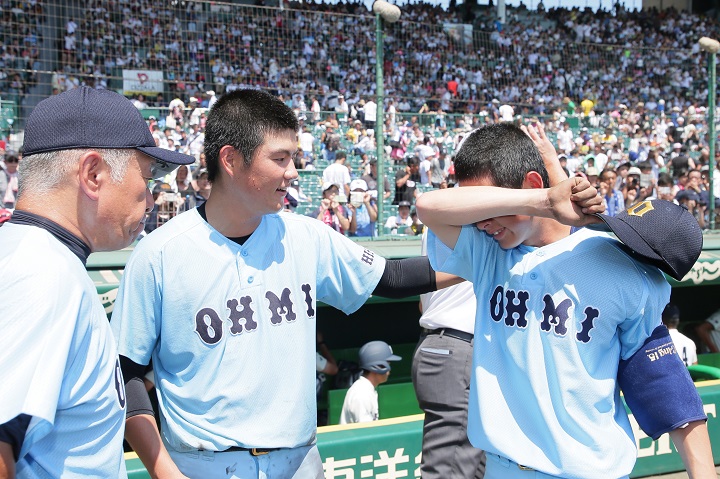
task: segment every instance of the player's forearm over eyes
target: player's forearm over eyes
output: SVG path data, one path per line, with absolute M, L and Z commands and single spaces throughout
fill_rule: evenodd
M 172 460 L 161 440 L 154 416 L 144 415 L 137 415 L 127 419 L 126 424 L 125 438 L 136 453 L 150 474 L 154 478 L 173 478 L 184 477 Z
M 4 442 L 0 442 L 0 479 L 15 479 L 15 463 L 14 459 L 12 446 L 8 443 Z
M 549 216 L 547 197 L 547 190 L 541 189 L 509 189 L 493 187 L 463 187 L 429 191 L 418 198 L 416 204 L 419 219 L 448 247 L 454 248 L 463 225 L 473 224 L 494 217 L 519 214 L 535 216 Z
M 435 226 L 461 226 L 500 216 L 512 215 L 551 216 L 548 209 L 547 190 L 538 188 L 526 189 L 513 189 L 483 186 L 443 189 L 430 191 L 417 198 L 417 210 L 421 221 L 432 229 Z
M 674 430 L 669 433 L 682 459 L 688 473 L 690 479 L 717 479 L 711 447 L 706 421 L 695 421 L 690 423 L 684 428 L 679 428 Z

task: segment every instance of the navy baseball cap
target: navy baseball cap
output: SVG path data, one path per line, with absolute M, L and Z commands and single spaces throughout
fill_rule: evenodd
M 613 217 L 602 214 L 596 214 L 604 223 L 587 226 L 597 230 L 611 230 L 624 245 L 642 260 L 655 266 L 675 279 L 679 281 L 690 271 L 701 253 L 703 244 L 703 235 L 697 220 L 683 207 L 668 201 L 659 199 L 644 200 Z
M 188 165 L 195 161 L 194 157 L 157 147 L 148 127 L 139 110 L 126 97 L 111 91 L 80 87 L 48 98 L 38 103 L 27 119 L 24 136 L 23 151 L 24 156 L 53 151 L 82 148 L 135 149 L 157 160 L 152 174 L 156 178 L 162 177 L 181 165 Z

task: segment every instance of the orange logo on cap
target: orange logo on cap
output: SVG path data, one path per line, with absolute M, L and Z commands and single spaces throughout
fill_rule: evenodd
M 653 205 L 652 205 L 651 201 L 645 200 L 633 206 L 627 210 L 628 215 L 636 216 L 641 217 L 645 214 L 654 209 Z

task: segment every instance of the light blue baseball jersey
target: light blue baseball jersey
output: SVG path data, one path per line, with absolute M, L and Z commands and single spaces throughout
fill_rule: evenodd
M 489 236 L 473 226 L 465 226 L 451 255 L 439 265 L 435 259 L 445 257 L 447 248 L 432 232 L 429 237 L 429 257 L 434 268 L 456 274 L 473 282 L 477 301 L 477 312 L 470 398 L 468 435 L 473 445 L 539 471 L 564 478 L 605 479 L 622 477 L 630 473 L 636 461 L 635 441 L 616 381 L 619 360 L 630 358 L 661 323 L 661 312 L 669 300 L 670 288 L 659 269 L 638 262 L 619 249 L 609 235 L 584 229 L 557 242 L 539 248 L 524 246 L 505 251 Z
M 125 393 L 115 345 L 104 309 L 99 300 L 96 289 L 80 259 L 50 233 L 38 227 L 8 223 L 0 229 L 0 269 L 6 285 L 0 289 L 0 301 L 3 313 L 0 317 L 0 382 L 0 425 L 23 413 L 31 417 L 16 469 L 18 478 L 77 477 L 115 478 L 126 477 L 123 448 Z
M 317 300 L 351 313 L 361 306 L 373 291 L 384 271 L 385 260 L 314 219 L 287 213 L 266 215 L 257 229 L 242 246 L 222 236 L 200 216 L 197 209 L 181 214 L 141 240 L 127 263 L 110 324 L 119 342 L 119 353 L 142 365 L 153 359 L 164 438 L 174 450 L 199 449 L 224 450 L 231 446 L 272 448 L 304 445 L 314 442 L 316 426 L 315 355 Z

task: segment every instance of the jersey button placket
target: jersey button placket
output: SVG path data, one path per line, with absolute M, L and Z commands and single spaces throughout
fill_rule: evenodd
M 530 279 L 533 281 L 535 281 L 540 275 L 534 271 L 531 273 L 530 274 Z M 539 258 L 541 258 L 546 255 L 544 251 L 538 251 L 534 254 Z

